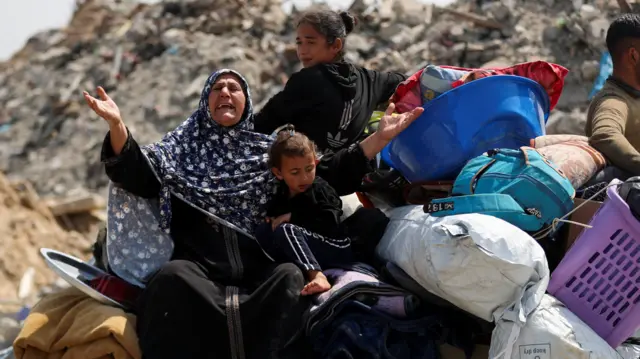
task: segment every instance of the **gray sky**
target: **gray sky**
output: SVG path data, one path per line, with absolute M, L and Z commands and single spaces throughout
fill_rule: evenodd
M 7 59 L 15 52 L 20 49 L 29 37 L 36 32 L 48 29 L 62 27 L 66 25 L 71 15 L 73 8 L 74 0 L 0 0 L 2 4 L 2 11 L 0 11 L 0 60 Z M 329 0 L 328 2 L 338 6 L 345 3 L 350 4 L 352 1 L 342 0 Z M 308 5 L 312 0 L 293 0 L 292 2 L 300 6 Z M 420 0 L 423 2 L 431 2 L 440 4 L 452 2 L 450 0 Z
M 45 29 L 61 27 L 66 25 L 72 12 L 74 0 L 0 0 L 2 4 L 2 11 L 0 11 L 0 59 L 5 59 L 21 48 L 27 39 L 34 33 Z

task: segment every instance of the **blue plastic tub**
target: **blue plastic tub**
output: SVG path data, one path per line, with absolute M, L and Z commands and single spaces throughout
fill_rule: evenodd
M 509 148 L 516 149 L 530 144 L 530 140 L 545 134 L 545 126 L 549 113 L 549 98 L 543 87 L 531 79 L 510 75 L 500 75 L 479 79 L 448 91 L 425 105 L 422 115 L 383 149 L 381 155 L 386 163 L 400 172 L 410 182 L 454 179 L 468 160 L 494 148 Z

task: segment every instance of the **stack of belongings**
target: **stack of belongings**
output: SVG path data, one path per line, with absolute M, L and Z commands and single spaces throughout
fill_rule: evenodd
M 360 194 L 363 205 L 382 208 L 391 220 L 377 249 L 377 255 L 387 266 L 399 268 L 422 288 L 441 301 L 495 325 L 488 354 L 490 359 L 555 358 L 570 359 L 639 358 L 640 348 L 637 331 L 640 325 L 640 246 L 640 178 L 613 182 L 601 188 L 600 194 L 607 190 L 605 203 L 575 198 L 593 176 L 606 166 L 605 158 L 589 145 L 587 137 L 568 135 L 546 135 L 544 129 L 548 113 L 559 100 L 567 70 L 559 65 L 538 61 L 501 69 L 476 70 L 429 65 L 400 85 L 392 98 L 398 112 L 406 112 L 418 106 L 425 107 L 424 115 L 383 150 L 380 161 L 388 166 L 387 178 L 393 176 L 400 185 Z M 561 252 L 557 259 L 548 252 L 559 248 Z M 379 175 L 368 179 L 373 182 L 385 176 Z M 503 91 L 494 91 L 500 85 Z
M 428 65 L 411 76 L 398 86 L 390 101 L 396 104 L 396 112 L 405 113 L 419 106 L 426 108 L 423 114 L 412 126 L 410 130 L 404 132 L 383 150 L 379 163 L 380 169 L 365 180 L 367 196 L 377 205 L 381 202 L 396 206 L 409 203 L 424 203 L 426 198 L 438 196 L 442 185 L 451 184 L 467 161 L 487 151 L 499 148 L 517 149 L 523 146 L 530 146 L 530 140 L 545 134 L 545 124 L 550 112 L 558 102 L 568 70 L 562 66 L 542 61 L 535 61 L 506 68 L 486 69 L 468 69 L 445 66 Z M 371 122 L 376 122 L 380 114 L 374 114 Z
M 438 358 L 438 345 L 446 342 L 464 350 L 469 359 L 475 343 L 490 344 L 483 359 L 638 359 L 640 352 L 636 331 L 640 326 L 640 203 L 640 178 L 608 184 L 599 191 L 607 197 L 604 203 L 576 199 L 576 194 L 605 164 L 605 159 L 580 136 L 546 136 L 544 129 L 548 114 L 560 97 L 567 70 L 559 65 L 538 61 L 500 69 L 467 69 L 429 65 L 400 85 L 392 98 L 400 113 L 424 105 L 424 114 L 386 147 L 378 158 L 378 171 L 367 179 L 370 191 L 359 195 L 364 206 L 381 208 L 390 219 L 375 250 L 378 268 L 362 265 L 326 270 L 334 289 L 315 297 L 304 329 L 314 352 L 324 358 L 342 357 L 347 353 L 357 353 L 351 357 L 404 357 Z M 141 358 L 135 331 L 134 309 L 130 304 L 154 272 L 172 256 L 172 242 L 168 237 L 153 259 L 117 257 L 131 248 L 119 248 L 116 234 L 102 231 L 103 252 L 95 251 L 95 259 L 107 258 L 106 275 L 87 285 L 121 304 L 127 310 L 106 306 L 73 289 L 47 297 L 37 305 L 14 345 L 18 357 Z M 136 211 L 134 226 L 157 221 L 157 204 L 144 200 L 136 202 L 113 187 L 109 191 L 109 220 L 117 219 L 120 203 Z M 475 334 L 476 323 L 482 331 L 489 326 L 492 337 L 485 342 Z M 558 259 L 552 259 L 550 242 L 564 244 Z M 586 206 L 592 209 L 579 220 Z M 589 224 L 585 229 L 570 222 Z M 381 116 L 374 114 L 372 124 Z

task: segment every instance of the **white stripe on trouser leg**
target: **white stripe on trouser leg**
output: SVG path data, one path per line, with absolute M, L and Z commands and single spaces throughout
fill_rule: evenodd
M 301 240 L 296 235 L 296 231 L 295 233 L 294 229 L 300 229 L 303 227 L 299 227 L 291 224 L 287 224 L 287 226 L 290 230 L 292 235 L 306 262 L 312 269 L 316 267 L 315 266 L 309 259 L 304 249 L 301 245 Z M 303 240 L 308 248 L 308 245 L 304 239 Z
M 288 225 L 284 224 L 282 226 L 283 232 L 286 238 L 289 243 L 291 248 L 295 254 L 298 259 L 299 262 L 304 266 L 306 270 L 310 270 L 306 264 L 304 262 L 296 249 L 294 244 L 291 238 L 287 232 L 287 226 Z
M 298 258 L 298 260 L 302 263 L 306 270 L 312 270 L 315 266 L 310 262 L 299 241 L 293 229 L 293 225 L 289 224 L 283 224 L 283 230 L 287 239 L 291 245 L 292 248 Z M 287 230 L 288 228 L 291 233 L 291 237 L 288 235 Z M 299 254 L 297 249 L 299 249 Z M 302 255 L 301 257 L 300 252 Z
M 321 237 L 320 240 L 325 243 L 331 246 L 339 248 L 347 248 L 351 246 L 350 238 L 338 239 L 333 238 L 329 237 Z
M 290 224 L 284 224 L 283 227 L 284 232 L 298 258 L 307 270 L 313 270 L 315 266 L 311 263 L 304 250 L 300 243 L 300 239 L 296 236 L 294 230 L 294 226 Z M 288 228 L 291 234 L 291 238 L 287 232 Z
M 340 239 L 322 236 L 322 235 L 309 231 L 305 228 L 299 227 L 300 230 L 308 236 L 321 241 L 331 246 L 339 248 L 346 248 L 350 247 L 351 243 L 351 238 L 347 237 Z

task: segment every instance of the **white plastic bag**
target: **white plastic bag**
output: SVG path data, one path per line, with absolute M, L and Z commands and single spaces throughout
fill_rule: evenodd
M 427 290 L 466 311 L 488 321 L 498 321 L 504 317 L 523 326 L 527 316 L 539 303 L 548 285 L 549 271 L 544 251 L 533 238 L 518 228 L 498 218 L 479 214 L 467 214 L 436 218 L 424 213 L 422 206 L 404 206 L 389 211 L 390 222 L 384 235 L 377 248 L 377 253 L 380 257 L 397 265 Z
M 624 345 L 622 345 L 616 349 L 617 353 L 620 355 L 620 359 L 639 359 L 640 357 L 640 345 L 622 344 Z
M 549 295 L 545 295 L 540 304 L 528 318 L 524 327 L 520 329 L 519 335 L 514 345 L 507 347 L 511 329 L 505 322 L 499 322 L 493 332 L 489 356 L 493 359 L 498 352 L 506 351 L 506 356 L 499 356 L 508 359 L 611 359 L 624 358 L 612 348 L 590 328 L 569 310 L 557 299 Z

